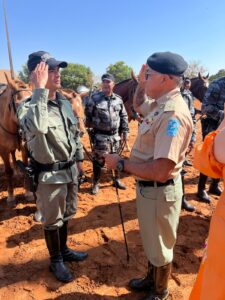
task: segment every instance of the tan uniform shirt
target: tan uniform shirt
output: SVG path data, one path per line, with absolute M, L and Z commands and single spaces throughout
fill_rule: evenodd
M 189 109 L 182 97 L 179 89 L 177 88 L 164 95 L 156 101 L 147 100 L 141 105 L 140 109 L 143 116 L 145 117 L 142 123 L 139 127 L 138 135 L 134 144 L 131 154 L 131 160 L 137 162 L 147 162 L 161 158 L 166 158 L 171 160 L 176 164 L 170 178 L 175 178 L 181 170 L 186 151 L 189 144 L 193 128 L 193 124 Z

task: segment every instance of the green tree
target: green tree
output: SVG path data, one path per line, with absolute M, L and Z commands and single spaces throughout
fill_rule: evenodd
M 69 88 L 75 90 L 80 85 L 85 85 L 85 86 L 90 88 L 93 84 L 93 74 L 90 68 L 85 66 L 86 65 L 70 63 L 67 68 L 62 69 L 61 74 L 61 83 L 63 88 Z
M 225 69 L 223 69 L 219 70 L 216 74 L 210 76 L 209 79 L 210 82 L 215 81 L 213 80 L 217 79 L 221 77 L 225 77 Z
M 106 71 L 111 74 L 115 77 L 115 81 L 118 82 L 122 81 L 126 79 L 131 78 L 131 68 L 122 61 L 119 61 L 114 64 L 110 64 L 107 68 Z
M 202 66 L 200 61 L 196 61 L 194 60 L 189 62 L 187 71 L 185 72 L 185 76 L 191 78 L 198 76 L 199 71 L 202 75 L 207 72 L 207 69 L 203 66 Z
M 29 72 L 27 66 L 28 65 L 22 65 L 22 69 L 23 70 L 19 71 L 18 76 L 19 79 L 26 83 L 30 82 L 29 81 Z

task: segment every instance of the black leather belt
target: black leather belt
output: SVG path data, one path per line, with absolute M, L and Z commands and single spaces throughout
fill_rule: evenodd
M 119 132 L 114 130 L 110 131 L 98 130 L 94 130 L 94 134 L 98 134 L 109 135 L 114 135 L 118 133 Z
M 174 185 L 174 180 L 172 179 L 170 179 L 165 182 L 150 181 L 138 180 L 137 181 L 139 185 L 146 187 L 160 187 L 170 185 Z
M 43 172 L 57 171 L 65 169 L 67 169 L 72 166 L 75 162 L 75 160 L 66 161 L 62 161 L 50 164 L 42 164 L 36 161 L 32 160 L 32 164 L 34 164 L 34 168 L 41 172 L 45 171 Z

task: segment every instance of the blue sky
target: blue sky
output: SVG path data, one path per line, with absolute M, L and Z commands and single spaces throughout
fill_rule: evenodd
M 76 63 L 80 63 L 90 67 L 94 73 L 98 76 L 105 72 L 107 66 L 112 63 L 121 60 L 138 72 L 141 66 L 153 52 L 162 51 L 170 51 L 179 53 L 188 61 L 199 61 L 212 74 L 225 67 L 225 1 L 193 0 L 184 1 L 172 0 L 113 0 L 109 1 L 97 0 L 12 0 L 6 0 L 7 15 L 14 67 L 16 71 L 20 70 L 22 65 L 26 62 L 29 53 L 39 50 L 45 50 L 51 53 L 54 57 Z M 0 69 L 9 69 L 3 12 L 3 4 L 0 0 Z

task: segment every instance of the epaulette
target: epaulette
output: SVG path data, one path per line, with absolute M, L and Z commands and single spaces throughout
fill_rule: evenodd
M 168 100 L 165 104 L 164 109 L 165 113 L 167 111 L 174 111 L 175 110 L 176 104 L 174 100 Z

